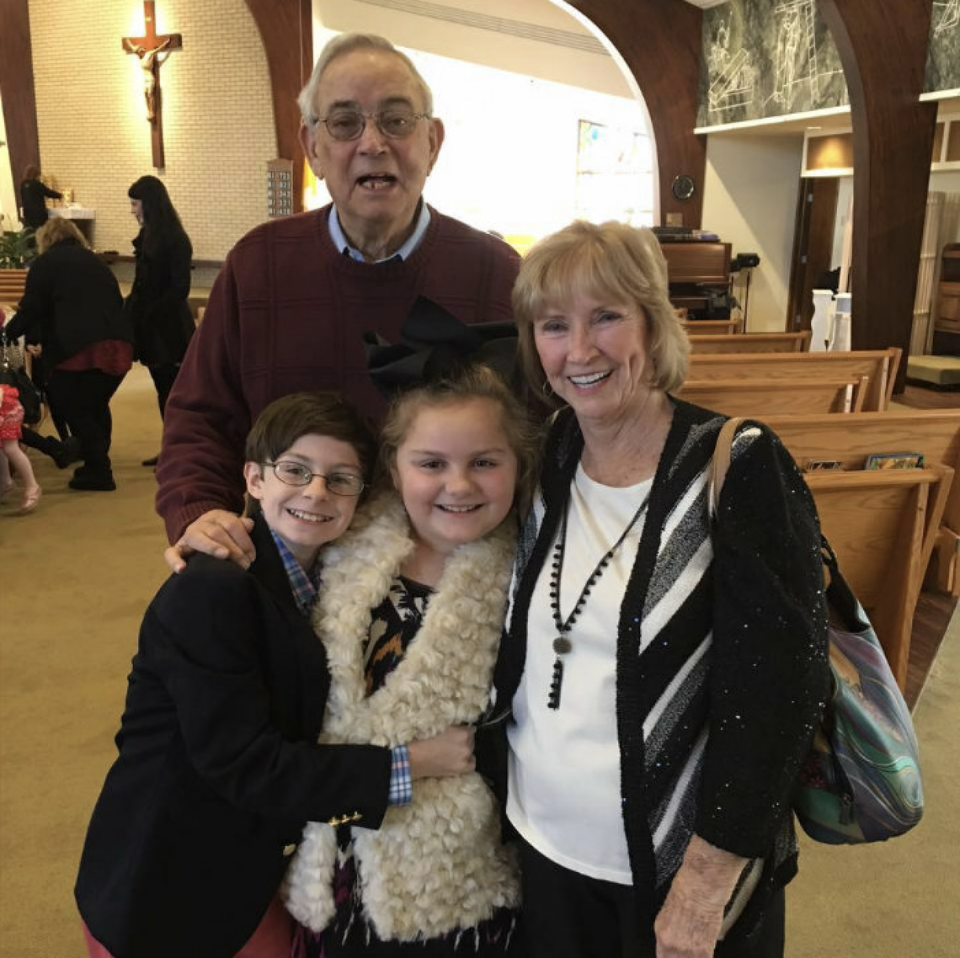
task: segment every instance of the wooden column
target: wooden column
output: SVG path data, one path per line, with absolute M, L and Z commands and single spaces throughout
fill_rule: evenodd
M 684 227 L 701 227 L 706 151 L 706 138 L 693 133 L 697 121 L 702 19 L 702 10 L 680 0 L 574 0 L 570 3 L 594 23 L 617 49 L 636 80 L 648 110 L 656 143 L 659 178 L 661 225 L 665 224 L 668 212 L 682 213 Z M 689 175 L 694 180 L 695 192 L 688 201 L 677 200 L 670 191 L 674 178 L 681 174 Z
M 887 5 L 873 0 L 820 0 L 820 10 L 837 46 L 849 89 L 854 141 L 854 210 L 852 270 L 853 345 L 857 350 L 899 346 L 905 350 L 896 389 L 901 392 L 906 369 L 937 110 L 936 104 L 918 102 L 922 92 L 933 0 L 897 0 L 895 16 Z
M 271 84 L 278 157 L 293 160 L 294 211 L 303 211 L 303 156 L 298 137 L 300 114 L 295 99 L 311 74 L 313 63 L 311 0 L 245 0 L 259 30 L 266 54 Z
M 41 167 L 28 7 L 28 0 L 0 0 L 0 89 L 2 93 L 4 118 L 13 179 L 19 204 L 19 187 L 25 167 L 31 164 Z M 14 229 L 14 224 L 4 222 L 5 229 Z

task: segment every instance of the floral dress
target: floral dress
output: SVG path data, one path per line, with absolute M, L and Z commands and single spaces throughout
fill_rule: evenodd
M 24 410 L 22 405 L 19 401 L 19 392 L 14 386 L 2 385 L 2 402 L 0 402 L 0 441 L 13 440 L 20 440 L 22 436 L 22 428 L 24 417 Z

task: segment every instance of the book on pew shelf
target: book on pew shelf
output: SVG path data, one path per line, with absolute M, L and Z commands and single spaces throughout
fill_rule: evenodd
M 924 454 L 913 452 L 905 452 L 903 453 L 883 453 L 871 454 L 867 456 L 864 467 L 866 470 L 922 468 L 924 464 Z
M 842 463 L 838 460 L 826 459 L 809 459 L 804 462 L 802 469 L 806 472 L 819 471 L 837 471 L 843 469 Z

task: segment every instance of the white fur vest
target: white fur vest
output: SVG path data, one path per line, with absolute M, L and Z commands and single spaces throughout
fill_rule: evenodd
M 486 707 L 504 617 L 513 548 L 511 530 L 503 527 L 480 541 L 461 546 L 449 559 L 421 624 L 402 661 L 373 695 L 366 696 L 363 660 L 372 610 L 385 599 L 404 559 L 413 551 L 408 522 L 400 502 L 393 496 L 379 499 L 358 514 L 350 531 L 324 558 L 324 585 L 314 613 L 314 625 L 326 648 L 332 678 L 321 742 L 368 743 L 390 747 L 439 734 L 450 725 L 474 722 Z M 379 830 L 352 829 L 365 915 L 382 941 L 436 937 L 458 928 L 470 928 L 493 915 L 495 908 L 519 904 L 518 872 L 512 851 L 500 843 L 500 820 L 495 797 L 477 772 L 456 777 L 417 780 L 410 805 L 390 806 Z M 287 874 L 284 891 L 288 910 L 301 922 L 317 932 L 327 927 L 335 912 L 332 887 L 336 852 L 335 830 L 327 824 L 309 823 Z

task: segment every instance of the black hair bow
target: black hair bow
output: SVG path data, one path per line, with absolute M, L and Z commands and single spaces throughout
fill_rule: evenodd
M 369 331 L 363 334 L 369 374 L 376 388 L 386 396 L 425 382 L 432 382 L 455 375 L 458 370 L 473 364 L 482 364 L 491 368 L 509 382 L 513 376 L 516 356 L 517 332 L 514 322 L 504 321 L 468 325 L 461 322 L 441 306 L 424 297 L 418 297 L 401 330 L 401 343 L 389 344 L 379 334 Z

